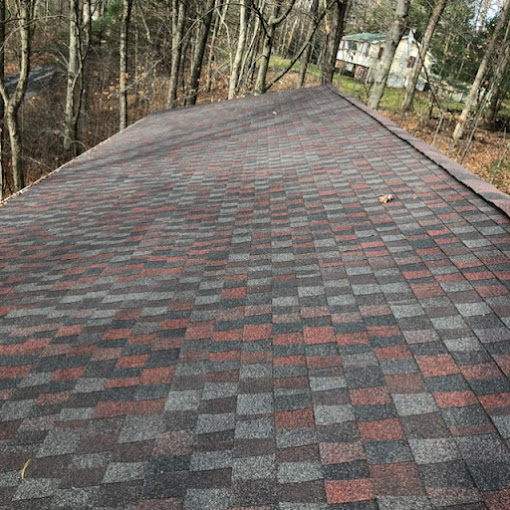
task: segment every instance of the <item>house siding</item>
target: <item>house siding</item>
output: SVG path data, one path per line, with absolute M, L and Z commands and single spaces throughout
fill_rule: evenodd
M 337 56 L 337 64 L 340 69 L 354 72 L 355 78 L 368 82 L 372 81 L 373 74 L 380 59 L 380 52 L 384 50 L 385 44 L 385 40 L 375 40 L 370 42 L 356 41 L 348 41 L 342 40 Z M 418 60 L 419 48 L 414 39 L 410 40 L 408 35 L 400 41 L 395 54 L 388 79 L 388 85 L 392 87 L 401 88 L 405 87 L 408 79 L 412 71 Z M 421 91 L 424 90 L 427 81 L 425 72 L 422 71 L 416 88 Z M 432 62 L 428 54 L 425 60 L 425 66 L 430 69 Z M 410 57 L 414 57 L 414 66 L 408 67 Z M 361 70 L 362 67 L 367 70 Z

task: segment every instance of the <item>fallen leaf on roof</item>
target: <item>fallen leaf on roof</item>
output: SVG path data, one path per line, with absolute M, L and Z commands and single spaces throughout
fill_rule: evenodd
M 394 198 L 392 194 L 387 194 L 379 197 L 379 201 L 384 204 L 393 200 Z
M 21 479 L 24 479 L 25 475 L 26 472 L 31 461 L 31 459 L 28 459 L 25 463 L 22 469 L 21 470 L 20 475 Z

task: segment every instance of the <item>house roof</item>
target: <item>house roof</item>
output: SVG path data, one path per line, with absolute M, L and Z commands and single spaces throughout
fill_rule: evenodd
M 386 34 L 370 33 L 360 33 L 356 34 L 348 35 L 341 38 L 345 41 L 368 42 L 375 42 L 382 41 L 386 40 L 387 36 Z
M 387 34 L 369 33 L 360 33 L 358 34 L 353 34 L 346 36 L 342 37 L 342 41 L 366 42 L 370 43 L 383 42 L 387 40 Z M 421 43 L 413 37 L 413 41 L 419 49 L 421 47 Z M 433 54 L 429 51 L 427 51 L 427 54 L 430 59 L 434 59 Z M 409 35 L 405 35 L 400 39 L 405 40 L 409 38 Z
M 509 273 L 509 198 L 363 106 L 323 86 L 151 115 L 79 158 L 0 208 L 0 429 L 2 504 L 11 510 L 73 508 L 125 509 L 278 507 L 429 508 L 445 505 L 506 507 L 510 456 L 506 441 L 510 435 L 508 342 L 510 338 Z M 388 193 L 394 200 L 381 204 L 379 197 Z

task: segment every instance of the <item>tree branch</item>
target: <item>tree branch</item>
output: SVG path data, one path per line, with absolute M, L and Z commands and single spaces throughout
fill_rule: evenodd
M 291 1 L 287 7 L 286 11 L 281 15 L 277 18 L 272 18 L 269 20 L 269 24 L 277 26 L 283 22 L 287 17 L 290 13 L 294 7 L 296 0 L 291 0 Z
M 320 24 L 329 10 L 334 5 L 333 1 L 316 19 L 314 28 L 309 35 L 307 39 L 302 46 L 298 52 L 291 61 L 288 66 L 269 82 L 266 87 L 266 91 L 268 90 L 277 82 L 291 70 L 294 65 L 299 59 L 310 44 Z

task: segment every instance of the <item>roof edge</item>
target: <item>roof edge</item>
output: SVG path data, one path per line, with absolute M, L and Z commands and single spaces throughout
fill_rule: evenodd
M 336 94 L 370 116 L 385 128 L 396 136 L 410 145 L 427 158 L 442 168 L 449 174 L 459 182 L 464 185 L 486 201 L 494 206 L 510 218 L 510 196 L 497 189 L 492 185 L 484 181 L 467 169 L 455 161 L 449 158 L 423 141 L 415 137 L 386 117 L 375 111 L 370 108 L 356 99 L 342 93 L 333 85 L 328 85 Z
M 383 33 L 374 33 L 365 32 L 361 33 L 349 34 L 342 37 L 342 40 L 353 41 L 375 42 L 387 39 L 387 34 Z

